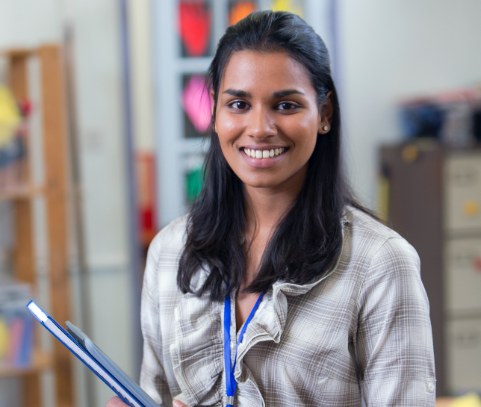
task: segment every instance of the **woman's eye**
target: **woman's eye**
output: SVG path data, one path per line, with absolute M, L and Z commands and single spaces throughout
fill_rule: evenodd
M 282 110 L 283 111 L 288 110 L 292 110 L 297 108 L 298 106 L 297 104 L 290 102 L 282 102 L 277 105 L 278 110 Z
M 245 110 L 248 106 L 246 102 L 242 101 L 234 101 L 228 104 L 229 107 L 236 110 Z

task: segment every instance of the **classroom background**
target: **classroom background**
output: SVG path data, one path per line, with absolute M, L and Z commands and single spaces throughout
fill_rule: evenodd
M 147 247 L 155 233 L 172 219 L 186 212 L 202 185 L 202 159 L 208 145 L 210 102 L 204 87 L 205 73 L 217 41 L 225 28 L 255 9 L 291 10 L 306 18 L 328 45 L 341 104 L 345 159 L 352 186 L 362 201 L 415 246 L 422 260 L 422 276 L 431 304 L 439 397 L 460 397 L 471 406 L 481 405 L 481 294 L 481 2 L 477 0 L 256 0 L 0 0 L 0 406 L 103 406 L 112 392 L 26 315 L 24 305 L 31 297 L 60 322 L 69 320 L 79 326 L 133 378 L 138 379 L 142 352 L 138 313 L 142 276 Z M 439 405 L 452 405 L 459 400 L 440 399 Z

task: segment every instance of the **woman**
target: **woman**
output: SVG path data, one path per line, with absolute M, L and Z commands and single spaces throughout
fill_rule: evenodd
M 327 50 L 321 39 L 302 19 L 288 12 L 257 11 L 227 30 L 219 44 L 209 70 L 213 101 L 213 134 L 205 166 L 205 187 L 187 217 L 178 219 L 162 230 L 150 246 L 143 290 L 142 319 L 144 354 L 140 385 L 161 405 L 192 406 L 236 405 L 241 406 L 434 406 L 434 365 L 428 301 L 420 279 L 418 254 L 407 242 L 360 207 L 348 189 L 340 165 L 340 115 L 336 91 L 331 76 Z M 111 401 L 109 406 L 120 405 L 119 399 Z

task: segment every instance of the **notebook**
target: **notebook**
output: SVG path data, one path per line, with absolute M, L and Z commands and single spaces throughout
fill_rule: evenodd
M 64 328 L 32 300 L 26 306 L 36 319 L 71 352 L 79 359 L 106 384 L 128 405 L 134 407 L 159 407 L 148 394 L 143 391 L 138 384 L 134 381 L 124 372 L 86 335 L 77 327 L 68 321 L 66 323 L 67 329 Z

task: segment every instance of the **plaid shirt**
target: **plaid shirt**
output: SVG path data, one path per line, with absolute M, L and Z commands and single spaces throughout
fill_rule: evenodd
M 405 406 L 435 406 L 435 372 L 428 301 L 420 277 L 419 258 L 414 249 L 396 233 L 360 211 L 348 207 L 343 222 L 343 247 L 336 266 L 325 276 L 312 284 L 302 285 L 278 282 L 266 293 L 239 347 L 235 375 L 238 383 L 235 406 L 258 406 Z M 209 301 L 208 296 L 199 297 L 180 293 L 176 285 L 177 268 L 185 237 L 186 218 L 180 218 L 164 228 L 153 241 L 149 251 L 142 296 L 142 327 L 144 339 L 144 356 L 141 373 L 141 386 L 162 406 L 171 406 L 173 398 L 178 398 L 190 406 L 222 406 L 225 402 L 225 381 L 223 363 L 223 304 Z M 235 355 L 236 326 L 231 326 L 231 354 Z M 193 285 L 202 284 L 207 271 L 201 271 Z M 235 322 L 235 310 L 232 306 L 230 319 Z

